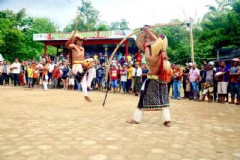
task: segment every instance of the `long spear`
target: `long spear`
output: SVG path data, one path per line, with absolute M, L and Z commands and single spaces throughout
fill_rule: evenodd
M 81 7 L 80 10 L 76 20 L 75 25 L 74 31 L 71 37 L 72 39 L 74 37 L 77 31 L 77 29 L 80 19 L 80 17 L 82 9 Z M 84 1 L 82 0 L 82 8 L 84 4 Z
M 107 83 L 107 90 L 105 96 L 105 98 L 102 105 L 103 105 L 104 109 L 105 108 L 105 104 L 108 92 L 109 75 L 107 74 L 109 74 L 110 66 L 112 62 L 112 60 L 115 55 L 115 54 L 119 48 L 127 39 L 136 34 L 137 34 L 142 31 L 142 28 L 138 28 L 138 29 L 127 36 L 117 45 L 110 57 L 108 63 L 106 70 L 105 80 Z M 175 26 L 181 26 L 189 23 L 185 22 L 181 22 L 183 23 L 177 23 L 161 24 L 152 25 L 149 27 L 154 28 L 164 27 Z

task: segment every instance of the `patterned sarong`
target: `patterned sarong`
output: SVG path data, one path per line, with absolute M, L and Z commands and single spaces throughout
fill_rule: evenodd
M 202 94 L 205 95 L 207 94 L 211 96 L 213 95 L 214 86 L 213 83 L 211 83 L 205 82 L 203 85 L 203 90 Z
M 154 78 L 153 79 L 149 79 L 149 76 L 148 78 L 144 83 L 144 90 L 141 90 L 140 101 L 139 99 L 138 108 L 141 109 L 142 109 L 146 111 L 156 111 L 160 110 L 164 107 L 168 107 L 170 106 L 169 102 L 168 91 L 167 83 Z

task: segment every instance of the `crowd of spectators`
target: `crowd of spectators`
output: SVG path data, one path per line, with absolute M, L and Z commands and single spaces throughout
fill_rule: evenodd
M 240 103 L 239 89 L 240 81 L 239 75 L 240 75 L 239 58 L 235 58 L 230 61 L 231 62 L 222 60 L 214 62 L 213 61 L 205 62 L 201 65 L 201 68 L 198 68 L 196 63 L 186 63 L 184 68 L 185 69 L 181 70 L 179 65 L 172 64 L 172 75 L 171 80 L 168 84 L 168 88 L 172 87 L 172 94 L 169 93 L 172 98 L 180 100 L 181 97 L 190 100 L 199 101 L 197 102 L 205 101 L 206 97 L 207 97 L 208 102 L 213 102 L 213 101 L 221 103 L 229 102 L 231 104 L 235 104 L 239 105 Z M 181 83 L 183 87 L 183 97 L 181 94 Z M 229 96 L 232 98 L 229 100 Z
M 208 102 L 213 102 L 213 101 L 221 103 L 229 102 L 231 104 L 240 104 L 239 86 L 240 81 L 239 77 L 240 71 L 239 62 L 239 58 L 234 58 L 231 62 L 226 64 L 225 61 L 211 62 L 204 62 L 199 69 L 196 63 L 186 63 L 182 70 L 180 64 L 171 64 L 171 70 L 168 77 L 168 92 L 172 99 L 178 99 L 176 100 L 186 99 L 200 102 L 205 101 L 206 97 Z M 81 85 L 76 81 L 72 72 L 69 57 L 65 57 L 62 55 L 51 57 L 46 56 L 39 61 L 34 60 L 30 60 L 19 62 L 17 57 L 13 63 L 4 61 L 0 63 L 0 86 L 14 85 L 15 86 L 23 86 L 31 88 L 43 88 L 44 90 L 61 88 L 67 90 L 81 90 Z M 142 83 L 146 80 L 149 68 L 142 55 L 136 54 L 136 56 L 130 54 L 126 57 L 119 53 L 114 57 L 111 65 L 109 75 L 109 87 L 105 81 L 106 66 L 109 56 L 105 54 L 99 53 L 91 56 L 87 54 L 86 59 L 92 62 L 92 67 L 87 73 L 87 83 L 89 91 L 93 90 L 104 91 L 108 88 L 110 88 L 110 92 L 117 93 L 139 95 Z M 43 79 L 43 75 L 47 75 L 47 79 Z M 46 86 L 44 88 L 44 82 L 46 82 Z M 230 94 L 231 99 L 228 98 Z

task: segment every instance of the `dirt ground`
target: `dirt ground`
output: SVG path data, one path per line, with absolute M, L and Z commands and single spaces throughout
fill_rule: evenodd
M 225 160 L 240 159 L 240 106 L 224 104 L 201 102 L 197 102 L 185 100 L 171 100 L 171 108 L 172 126 L 169 128 L 162 125 L 161 112 L 145 112 L 143 120 L 141 124 L 135 125 L 127 124 L 126 121 L 132 117 L 139 98 L 132 95 L 121 94 L 117 93 L 109 93 L 106 103 L 106 110 L 101 106 L 105 95 L 103 92 L 91 91 L 89 94 L 93 101 L 89 103 L 84 100 L 81 92 L 76 91 L 60 90 L 61 89 L 44 91 L 40 89 L 28 89 L 20 87 L 0 87 L 0 160 L 90 160 L 157 160 L 180 159 L 184 160 L 191 159 L 199 159 L 205 160 L 210 159 Z

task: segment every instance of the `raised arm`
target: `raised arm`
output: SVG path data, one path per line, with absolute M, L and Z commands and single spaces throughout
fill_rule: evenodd
M 150 26 L 146 25 L 143 27 L 143 31 L 147 33 L 148 34 L 149 34 L 151 41 L 156 41 L 157 40 L 157 36 L 152 32 Z
M 66 42 L 65 47 L 68 49 L 74 49 L 75 48 L 75 44 L 73 42 L 73 38 L 71 38 Z

